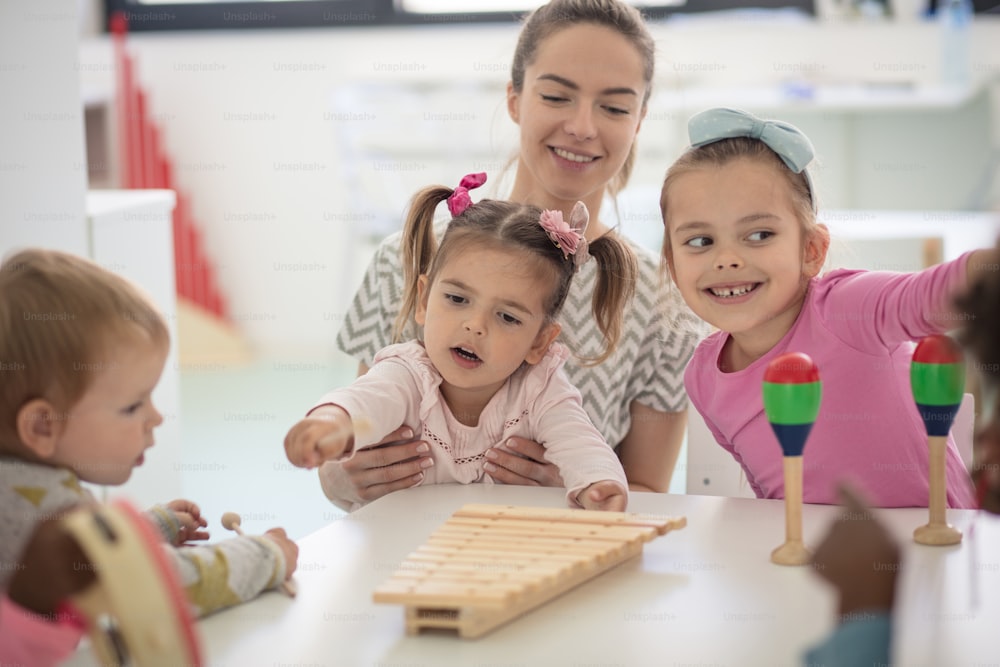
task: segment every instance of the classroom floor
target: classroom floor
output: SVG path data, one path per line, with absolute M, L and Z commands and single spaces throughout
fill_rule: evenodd
M 248 533 L 260 533 L 274 526 L 282 526 L 292 539 L 299 539 L 345 514 L 326 499 L 321 490 L 315 472 L 294 468 L 284 458 L 283 441 L 286 431 L 326 390 L 349 383 L 357 373 L 354 361 L 293 362 L 263 359 L 240 366 L 210 365 L 195 369 L 182 369 L 180 385 L 182 420 L 181 432 L 185 467 L 182 477 L 183 496 L 198 503 L 209 522 L 213 538 L 224 537 L 224 530 L 217 524 L 223 512 L 232 511 L 241 514 L 243 530 Z

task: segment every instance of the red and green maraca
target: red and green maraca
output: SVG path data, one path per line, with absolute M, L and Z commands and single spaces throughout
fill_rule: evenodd
M 822 385 L 816 365 L 808 355 L 796 352 L 779 355 L 770 362 L 764 374 L 763 389 L 764 410 L 783 452 L 786 521 L 786 542 L 771 553 L 772 562 L 787 565 L 803 565 L 810 563 L 811 555 L 802 540 L 802 457 L 805 443 L 818 414 L 822 396 Z
M 960 346 L 950 337 L 943 335 L 931 335 L 920 340 L 912 357 L 910 375 L 913 397 L 928 434 L 929 456 L 929 523 L 916 529 L 913 536 L 916 542 L 929 545 L 945 545 L 959 543 L 963 537 L 961 531 L 946 523 L 946 459 L 947 437 L 962 401 L 965 388 L 965 364 Z
M 822 395 L 822 385 L 817 367 L 808 355 L 801 353 L 786 353 L 772 360 L 765 371 L 763 386 L 763 397 L 764 409 L 785 456 L 801 456 L 808 436 L 818 414 Z

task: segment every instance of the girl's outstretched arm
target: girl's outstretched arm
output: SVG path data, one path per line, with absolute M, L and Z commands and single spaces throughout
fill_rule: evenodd
M 991 248 L 974 251 L 969 257 L 967 265 L 967 284 L 970 286 L 987 275 L 1000 272 L 1000 248 Z

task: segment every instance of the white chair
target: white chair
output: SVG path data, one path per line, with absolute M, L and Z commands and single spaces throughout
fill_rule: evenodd
M 688 411 L 686 478 L 686 494 L 754 498 L 755 494 L 747 481 L 742 469 L 732 456 L 719 445 L 696 409 L 692 405 Z

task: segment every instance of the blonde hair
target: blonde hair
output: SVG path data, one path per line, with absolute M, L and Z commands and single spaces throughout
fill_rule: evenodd
M 540 270 L 547 270 L 554 288 L 543 303 L 548 321 L 554 321 L 565 303 L 576 268 L 572 258 L 566 258 L 539 223 L 542 209 L 535 206 L 507 201 L 486 199 L 468 207 L 451 220 L 439 246 L 433 235 L 433 218 L 436 207 L 454 192 L 445 186 L 432 186 L 421 191 L 415 196 L 406 221 L 402 241 L 405 291 L 401 308 L 394 326 L 394 342 L 399 342 L 404 328 L 414 315 L 418 298 L 417 282 L 420 275 L 427 275 L 430 285 L 449 257 L 473 246 L 515 250 L 538 259 Z M 588 243 L 589 252 L 599 268 L 597 281 L 592 300 L 593 315 L 605 339 L 605 350 L 596 357 L 580 359 L 586 365 L 596 365 L 607 359 L 615 350 L 620 340 L 625 308 L 635 293 L 638 271 L 638 261 L 631 249 L 614 234 L 608 233 Z
M 698 147 L 691 147 L 675 161 L 668 170 L 661 190 L 660 209 L 664 225 L 662 261 L 668 264 L 672 258 L 669 229 L 669 187 L 681 175 L 706 167 L 721 167 L 740 158 L 771 166 L 787 184 L 793 209 L 802 226 L 805 240 L 817 234 L 827 246 L 829 242 L 829 231 L 817 221 L 814 203 L 815 193 L 811 189 L 805 172 L 795 173 L 783 162 L 779 156 L 762 141 L 747 137 L 737 137 L 724 139 Z
M 18 442 L 17 413 L 30 399 L 43 398 L 66 411 L 79 400 L 94 380 L 95 373 L 80 371 L 91 367 L 122 341 L 148 341 L 157 345 L 169 345 L 169 333 L 163 318 L 137 288 L 123 278 L 84 258 L 54 250 L 28 249 L 9 256 L 0 266 L 0 360 L 4 369 L 0 383 L 0 452 Z

